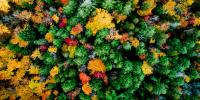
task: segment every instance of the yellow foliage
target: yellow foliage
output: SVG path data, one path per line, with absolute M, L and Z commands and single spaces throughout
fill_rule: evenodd
M 66 53 L 67 52 L 69 52 L 69 56 L 70 58 L 74 58 L 75 52 L 77 46 L 69 46 L 65 44 L 63 44 L 62 49 L 62 51 Z
M 20 85 L 16 87 L 16 90 L 17 96 L 21 97 L 21 100 L 28 100 L 32 98 L 33 94 L 32 90 L 30 89 L 28 85 Z
M 113 16 L 110 15 L 112 14 L 107 13 L 109 12 L 103 9 L 96 9 L 96 16 L 93 16 L 95 17 L 89 19 L 88 24 L 87 22 L 86 27 L 87 29 L 91 29 L 92 33 L 94 34 L 92 35 L 96 35 L 96 33 L 100 30 L 104 28 L 110 28 L 108 29 L 115 27 L 115 25 L 113 22 L 112 24 Z
M 160 57 L 165 56 L 167 55 L 163 52 L 159 52 L 153 51 L 153 53 L 156 59 L 157 58 L 158 59 Z
M 2 68 L 4 63 L 0 61 L 0 70 Z
M 11 33 L 8 27 L 3 25 L 4 24 L 0 24 L 0 36 L 1 36 L 5 34 L 10 34 Z
M 57 24 L 59 20 L 59 18 L 55 13 L 52 17 L 53 21 L 54 20 Z
M 85 83 L 82 87 L 83 92 L 87 95 L 90 95 L 91 92 L 92 94 L 92 90 L 88 82 L 86 85 Z
M 91 100 L 98 100 L 98 99 L 97 95 L 93 95 L 91 98 Z
M 14 52 L 13 52 L 10 50 L 4 47 L 1 47 L 0 50 L 0 57 L 3 58 L 7 57 L 12 59 L 13 58 L 15 57 Z
M 57 96 L 59 93 L 56 89 L 55 91 L 54 89 L 53 94 Z
M 41 59 L 42 57 L 40 52 L 39 49 L 35 49 L 37 50 L 34 50 L 31 56 L 31 58 L 33 58 L 35 60 L 37 58 Z
M 47 80 L 46 79 L 45 84 L 50 83 L 55 83 L 56 82 L 54 78 L 55 77 L 51 77 L 49 76 Z
M 19 44 L 19 47 L 27 47 L 29 43 L 28 41 L 25 41 L 21 39 L 16 35 L 13 35 L 10 41 L 12 44 Z
M 12 76 L 14 73 L 9 71 L 3 70 L 1 70 L 0 73 L 0 80 L 7 80 L 12 78 Z
M 199 40 L 195 43 L 198 44 L 200 45 L 200 40 Z
M 92 59 L 94 60 L 90 60 L 87 67 L 88 70 L 91 70 L 91 73 L 98 72 L 105 72 L 106 70 L 106 68 L 104 64 L 101 59 Z
M 200 16 L 199 18 L 195 18 L 195 20 L 193 26 L 199 26 L 200 24 Z
M 42 78 L 39 76 L 35 76 L 31 79 L 38 81 Z
M 25 75 L 26 71 L 27 70 L 22 69 L 18 69 L 16 72 L 15 77 L 17 79 L 20 81 L 22 80 Z
M 33 23 L 39 24 L 45 21 L 42 19 L 44 18 L 44 14 L 42 13 L 38 13 L 33 15 L 32 14 L 31 20 L 32 18 Z
M 26 70 L 30 68 L 31 64 L 31 60 L 30 60 L 29 56 L 23 56 L 20 62 L 21 62 L 21 66 L 23 66 L 21 68 Z
M 40 79 L 40 77 L 38 76 L 36 76 L 39 72 L 39 69 L 40 68 L 31 66 L 31 61 L 29 56 L 22 56 L 22 58 L 19 62 L 16 58 L 15 60 L 15 54 L 8 49 L 3 47 L 1 47 L 0 50 L 0 62 L 3 62 L 3 66 L 7 67 L 6 70 L 1 70 L 0 73 L 0 80 L 7 80 L 11 83 L 10 84 L 15 86 L 16 90 L 16 96 L 23 100 L 31 99 L 38 100 L 38 97 L 32 94 L 34 93 L 39 94 L 37 95 L 42 94 L 42 93 L 45 88 L 45 83 L 39 83 L 41 84 L 37 85 L 36 81 L 31 81 L 34 79 L 35 80 L 39 81 Z M 28 71 L 30 76 L 30 74 L 34 74 L 35 76 L 33 77 L 25 77 L 25 75 Z M 15 98 L 15 95 L 11 94 L 8 95 L 10 95 L 9 97 L 10 99 Z M 31 90 L 31 88 L 35 88 L 34 89 L 34 91 Z M 30 82 L 29 79 L 30 78 L 32 79 Z M 3 96 L 0 96 L 0 98 L 3 98 Z M 31 87 L 30 89 L 29 86 Z M 6 98 L 8 98 L 7 96 Z
M 139 46 L 139 40 L 137 38 L 133 38 L 131 42 L 133 44 L 131 45 L 135 47 L 135 48 Z
M 7 69 L 8 71 L 12 71 L 16 69 L 16 68 L 20 68 L 21 65 L 20 64 L 16 59 L 13 59 L 9 61 L 7 65 Z
M 0 47 L 0 57 L 1 59 L 0 60 L 3 62 L 8 62 L 9 60 L 14 58 L 15 56 L 14 52 L 13 52 L 6 48 L 2 47 L 1 49 Z
M 194 2 L 194 0 L 181 0 L 181 2 L 179 2 L 187 6 L 191 6 Z
M 18 5 L 23 7 L 24 2 L 25 3 L 32 4 L 34 3 L 34 0 L 12 0 L 12 2 Z
M 152 10 L 156 7 L 156 1 L 154 0 L 145 0 L 144 3 L 147 3 L 151 6 L 146 10 L 138 10 L 137 12 L 140 16 L 144 16 L 151 15 L 152 14 Z
M 10 84 L 16 86 L 18 86 L 20 82 L 20 80 L 15 76 L 13 76 L 10 80 Z
M 11 43 L 14 44 L 18 44 L 20 40 L 19 39 L 16 35 L 13 35 L 11 39 L 10 40 Z
M 125 15 L 120 14 L 116 12 L 113 12 L 112 15 L 117 21 L 117 23 L 122 22 L 120 21 L 124 22 L 127 18 L 127 16 Z
M 180 9 L 182 13 L 188 13 L 188 9 L 187 6 L 186 6 L 183 4 L 178 4 L 177 3 L 176 8 Z
M 77 46 L 68 46 L 68 48 L 67 48 L 69 52 L 69 56 L 70 58 L 74 58 L 75 52 Z
M 172 1 L 174 0 L 170 0 L 165 4 L 164 3 L 163 8 L 169 15 L 173 16 L 171 15 L 175 15 L 175 13 L 174 9 L 176 5 L 176 2 Z
M 30 90 L 31 88 L 34 94 L 35 93 L 39 95 L 40 97 L 45 89 L 45 84 L 41 82 L 31 79 L 31 82 L 30 80 L 28 87 L 29 85 Z
M 28 84 L 29 88 L 34 92 L 32 93 L 36 93 L 37 95 L 41 96 L 43 92 L 45 89 L 45 83 L 37 81 L 38 80 L 31 79 L 29 82 L 29 86 Z
M 193 4 L 195 2 L 192 0 L 187 0 L 186 4 L 187 2 L 187 6 L 188 4 L 189 6 Z
M 29 88 L 33 90 L 34 89 L 40 85 L 40 83 L 39 82 L 32 79 L 31 80 L 29 83 Z
M 19 47 L 27 47 L 29 43 L 30 42 L 26 41 L 20 39 L 19 43 Z
M 185 82 L 188 82 L 186 83 L 190 82 L 191 78 L 190 77 L 186 75 L 184 78 Z
M 67 52 L 68 51 L 68 47 L 67 44 L 63 44 L 62 48 L 61 48 L 63 52 Z
M 181 26 L 179 26 L 184 28 L 187 27 L 189 22 L 183 17 L 182 18 L 181 16 L 180 21 Z
M 35 88 L 33 92 L 40 96 L 42 96 L 42 93 L 46 90 L 45 85 L 47 84 L 43 83 L 40 83 L 38 87 Z
M 133 0 L 133 5 L 137 5 L 139 1 L 140 0 Z
M 159 55 L 160 57 L 165 56 L 167 55 L 163 52 L 160 52 Z
M 8 3 L 8 0 L 0 0 L 0 11 L 2 11 L 6 13 L 9 11 L 10 7 Z M 1 31 L 0 30 L 0 32 L 1 32 Z
M 57 52 L 57 48 L 53 46 L 50 46 L 48 49 L 49 52 L 52 53 L 56 53 Z
M 52 34 L 48 32 L 47 34 L 46 32 L 45 38 L 49 43 L 53 42 L 54 37 L 53 36 Z
M 50 74 L 50 76 L 54 77 L 54 76 L 58 74 L 59 70 L 60 69 L 56 66 L 55 66 L 51 69 Z
M 29 70 L 28 69 L 29 73 L 30 74 L 39 74 L 39 68 L 35 66 L 31 66 Z
M 3 87 L 0 87 L 0 100 L 4 100 L 8 99 L 9 96 L 13 95 L 12 91 L 9 90 Z M 10 100 L 10 99 L 9 98 L 9 100 Z
M 151 38 L 149 43 L 155 43 L 155 39 Z
M 153 74 L 153 68 L 145 61 L 143 61 L 142 70 L 145 75 L 149 75 Z

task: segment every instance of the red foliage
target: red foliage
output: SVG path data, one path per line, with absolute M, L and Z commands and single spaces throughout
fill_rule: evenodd
M 60 20 L 62 20 L 60 24 L 59 25 L 60 28 L 65 28 L 66 27 L 67 19 L 68 18 L 63 18 Z
M 143 54 L 138 57 L 142 60 L 144 60 L 146 58 L 146 54 Z
M 190 17 L 192 18 L 188 18 L 190 19 L 188 20 L 190 25 L 193 25 L 195 22 L 195 18 L 194 17 Z
M 65 28 L 66 26 L 66 24 L 62 22 L 59 24 L 60 29 L 61 28 Z
M 103 79 L 104 82 L 107 86 L 108 82 L 108 78 L 105 72 L 94 72 L 93 75 L 93 77 L 101 79 Z
M 120 42 L 123 42 L 121 43 L 128 41 L 129 37 L 128 39 L 129 36 L 128 33 L 126 33 L 122 34 L 122 37 L 120 38 Z
M 85 84 L 90 81 L 90 77 L 84 73 L 82 71 L 79 75 L 80 81 L 81 79 L 82 84 Z
M 102 78 L 106 77 L 106 73 L 104 72 L 94 72 L 93 77 L 98 78 L 104 79 Z
M 69 0 L 61 0 L 61 2 L 64 6 L 65 5 L 67 4 Z
M 64 40 L 67 45 L 74 46 L 78 44 L 78 41 L 76 40 L 74 40 L 70 38 L 67 38 Z
M 79 23 L 74 27 L 72 29 L 71 34 L 77 35 L 79 33 L 83 31 L 82 25 Z
M 41 52 L 46 52 L 48 48 L 48 46 L 46 45 L 40 45 L 39 48 Z
M 144 16 L 144 20 L 147 21 L 149 20 L 150 16 Z

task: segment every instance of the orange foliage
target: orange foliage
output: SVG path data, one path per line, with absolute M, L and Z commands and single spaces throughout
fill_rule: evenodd
M 82 84 L 85 84 L 89 82 L 90 81 L 90 77 L 85 74 L 86 73 L 81 72 L 79 75 L 80 81 L 81 79 Z

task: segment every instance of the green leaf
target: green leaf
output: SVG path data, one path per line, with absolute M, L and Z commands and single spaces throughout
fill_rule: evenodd
M 167 92 L 167 90 L 168 86 L 162 83 L 160 83 L 156 84 L 153 88 L 153 92 L 152 90 L 153 94 L 157 95 L 164 94 L 168 93 Z
M 132 6 L 133 2 L 131 1 L 127 2 L 126 2 L 123 8 L 123 10 L 122 14 L 127 15 L 129 15 L 131 12 L 133 8 Z
M 39 24 L 37 28 L 41 35 L 42 34 L 43 35 L 47 33 L 48 31 L 48 30 L 44 24 L 40 24 L 40 26 Z
M 130 43 L 131 42 L 127 42 L 123 43 L 123 48 L 128 51 L 130 51 L 132 46 Z
M 56 86 L 58 85 L 51 83 L 47 85 L 47 89 L 53 90 L 51 89 L 56 89 Z
M 164 66 L 168 66 L 169 65 L 169 61 L 168 57 L 164 56 L 165 57 L 160 57 L 160 59 L 159 60 L 161 65 Z
M 120 79 L 121 87 L 122 88 L 127 89 L 133 85 L 132 76 L 131 74 L 123 74 L 125 75 L 121 75 Z
M 92 90 L 96 91 L 100 91 L 103 87 L 103 81 L 100 79 L 92 79 L 90 83 L 92 88 Z
M 127 60 L 125 61 L 124 62 L 124 66 L 122 68 L 122 72 L 125 74 L 130 72 L 133 71 L 133 63 L 131 61 Z
M 53 41 L 53 45 L 57 47 L 57 48 L 61 48 L 62 44 L 62 40 L 60 39 L 54 39 Z
M 106 91 L 106 100 L 118 100 L 118 98 L 116 93 L 113 89 L 112 91 Z
M 47 40 L 43 39 L 38 39 L 40 40 L 36 40 L 35 39 L 34 44 L 39 45 L 43 45 L 48 43 Z
M 67 95 L 66 97 L 65 93 L 59 93 L 58 98 L 58 100 L 67 100 Z
M 90 0 L 86 0 L 82 2 L 82 5 L 81 3 L 79 7 L 76 15 L 81 18 L 85 18 L 89 16 L 90 14 L 94 9 L 94 5 L 96 5 L 95 2 L 95 1 Z
M 114 0 L 104 0 L 102 3 L 102 7 L 107 10 L 111 10 L 114 9 L 114 5 L 115 7 L 116 1 Z
M 103 39 L 104 38 L 109 34 L 109 29 L 104 29 L 100 30 L 96 35 L 97 40 L 99 38 Z
M 79 99 L 82 100 L 90 100 L 90 96 L 87 95 L 82 92 L 79 94 Z
M 76 5 L 77 7 L 77 1 L 75 0 L 70 0 L 68 4 L 67 5 L 63 7 L 63 11 L 65 15 L 66 14 L 68 16 L 72 15 L 75 11 Z
M 51 66 L 42 66 L 40 69 L 40 75 L 43 76 L 48 76 L 51 69 Z
M 18 33 L 18 36 L 22 39 L 26 41 L 34 40 L 36 37 L 37 36 L 35 31 L 30 27 L 32 26 L 27 26 L 25 29 Z
M 106 69 L 106 71 L 108 71 L 112 70 L 112 63 L 108 62 L 105 63 Z
M 111 43 L 112 48 L 113 47 L 115 47 L 119 46 L 120 42 L 117 40 L 113 40 Z
M 134 74 L 138 74 L 142 72 L 141 70 L 142 62 L 140 61 L 134 61 L 133 64 L 133 72 Z
M 85 34 L 87 38 L 88 37 L 91 37 L 93 34 L 91 30 L 86 30 Z
M 62 87 L 62 88 L 65 93 L 70 91 L 74 89 L 76 85 L 76 80 L 75 79 L 71 79 L 69 80 L 65 80 L 65 81 L 62 85 L 61 83 Z

